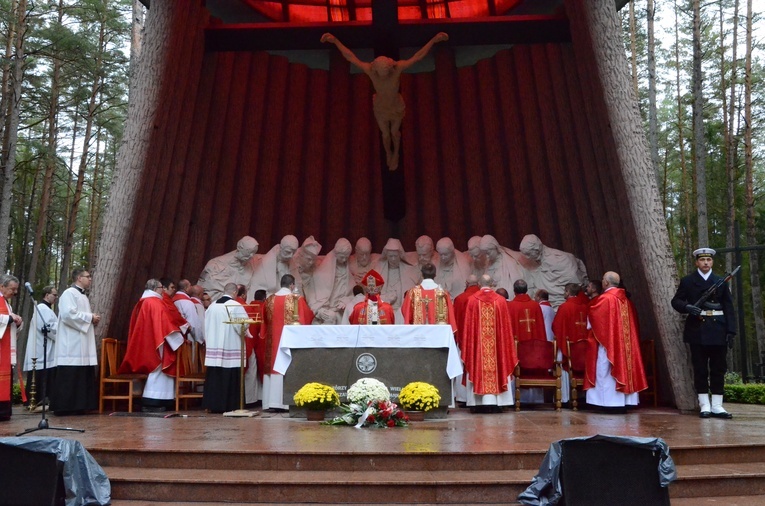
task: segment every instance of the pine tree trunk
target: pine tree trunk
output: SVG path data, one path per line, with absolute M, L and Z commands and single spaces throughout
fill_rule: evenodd
M 656 180 L 637 102 L 631 87 L 628 63 L 621 43 L 620 28 L 614 3 L 597 0 L 569 0 L 565 4 L 570 15 L 575 47 L 592 51 L 608 114 L 608 119 L 627 192 L 627 199 L 640 248 L 635 252 L 646 272 L 653 312 L 656 316 L 663 353 L 677 407 L 683 411 L 695 408 L 696 398 L 692 387 L 690 361 L 684 345 L 679 337 L 681 333 L 680 320 L 669 304 L 675 292 L 677 281 L 674 260 L 660 203 Z
M 747 244 L 753 244 L 757 243 L 756 214 L 754 188 L 752 137 L 752 25 L 753 16 L 752 0 L 747 0 L 746 37 L 746 50 L 744 88 L 744 134 L 745 156 L 746 190 Z M 760 281 L 758 255 L 757 251 L 751 251 L 749 256 L 752 305 L 759 356 L 758 364 L 765 362 L 765 323 L 762 299 L 762 293 Z
M 675 2 L 675 70 L 676 68 L 675 80 L 677 111 L 678 144 L 680 158 L 681 172 L 681 198 L 682 218 L 684 222 L 681 246 L 680 250 L 684 253 L 681 258 L 685 259 L 690 258 L 693 248 L 691 244 L 692 239 L 692 235 L 691 231 L 692 227 L 691 218 L 693 207 L 691 202 L 692 186 L 692 178 L 689 182 L 689 173 L 685 153 L 685 141 L 683 123 L 683 106 L 682 91 L 680 73 L 680 59 L 679 48 L 680 44 L 677 0 Z M 686 259 L 680 269 L 684 272 L 690 270 Z
M 36 280 L 38 261 L 44 233 L 48 219 L 47 213 L 51 198 L 52 180 L 57 161 L 58 132 L 57 123 L 59 108 L 59 86 L 61 70 L 61 61 L 54 52 L 54 56 L 51 76 L 50 101 L 48 112 L 48 118 L 47 147 L 45 159 L 45 172 L 43 178 L 42 192 L 39 201 L 38 218 L 35 231 L 35 235 L 32 245 L 32 252 L 26 280 L 33 284 Z M 63 0 L 60 0 L 58 8 L 58 24 L 61 25 L 63 18 Z
M 739 0 L 734 1 L 734 16 L 730 78 L 729 82 L 730 90 L 729 100 L 726 105 L 726 94 L 724 74 L 725 60 L 723 21 L 723 14 L 722 1 L 720 5 L 720 21 L 721 29 L 720 33 L 721 43 L 721 69 L 722 73 L 721 86 L 723 101 L 724 119 L 724 146 L 727 188 L 728 211 L 726 215 L 726 224 L 728 231 L 726 235 L 726 247 L 731 248 L 735 244 L 736 198 L 736 190 L 737 180 L 735 167 L 736 163 L 735 120 L 735 111 L 737 76 L 738 15 L 739 7 Z M 729 252 L 726 256 L 726 270 L 731 271 L 733 262 L 733 254 Z
M 697 244 L 701 247 L 709 246 L 706 186 L 706 145 L 704 131 L 703 107 L 704 103 L 703 90 L 702 63 L 701 30 L 701 9 L 700 0 L 693 0 L 693 53 L 692 76 L 693 111 L 693 139 L 697 197 L 697 223 L 698 239 Z
M 655 9 L 654 0 L 647 0 L 647 59 L 648 81 L 648 119 L 649 123 L 648 132 L 649 145 L 652 163 L 656 176 L 657 184 L 661 184 L 663 178 L 659 168 L 660 166 L 658 149 L 658 116 L 657 107 L 656 74 L 655 36 L 654 25 Z M 666 203 L 664 200 L 664 213 L 666 217 Z
M 2 172 L 0 179 L 0 273 L 6 270 L 10 231 L 12 199 L 12 187 L 14 180 L 18 134 L 18 130 L 20 119 L 22 87 L 26 29 L 27 23 L 27 0 L 20 0 L 17 5 L 17 11 L 13 61 L 11 67 L 9 98 L 7 104 L 6 129 L 3 137 L 2 162 Z
M 98 125 L 96 137 L 96 147 L 94 161 L 94 165 L 89 203 L 90 207 L 89 218 L 89 228 L 90 232 L 89 236 L 88 253 L 88 264 L 94 264 L 96 256 L 97 234 L 99 219 L 99 211 L 97 195 L 102 175 L 101 151 L 102 137 L 102 128 Z M 101 94 L 100 102 L 103 97 Z
M 83 198 L 83 189 L 85 177 L 88 167 L 88 161 L 90 150 L 93 124 L 97 107 L 97 100 L 102 84 L 102 77 L 98 73 L 93 77 L 87 111 L 82 153 L 80 157 L 76 184 L 72 200 L 64 238 L 63 258 L 61 269 L 61 280 L 68 278 L 67 273 L 71 271 L 73 244 L 80 204 Z M 105 48 L 105 21 L 102 19 L 99 32 L 98 52 L 96 58 L 95 68 L 100 68 Z
M 637 59 L 636 26 L 635 5 L 635 0 L 629 0 L 629 25 L 630 47 L 630 58 L 632 82 L 635 98 L 639 97 L 638 70 Z

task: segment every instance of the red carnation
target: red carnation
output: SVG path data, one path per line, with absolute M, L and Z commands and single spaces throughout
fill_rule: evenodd
M 394 427 L 395 425 L 395 424 L 394 420 L 390 419 L 387 422 L 387 426 L 390 427 Z
M 367 418 L 367 422 L 369 423 L 373 423 L 375 422 L 375 418 L 374 415 L 369 415 Z
M 404 416 L 403 412 L 399 410 L 395 412 L 395 417 L 399 419 L 400 419 Z

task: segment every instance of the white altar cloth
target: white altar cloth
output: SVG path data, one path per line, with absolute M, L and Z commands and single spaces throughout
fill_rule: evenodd
M 451 380 L 463 373 L 459 352 L 450 325 L 297 325 L 291 326 L 284 326 L 274 368 L 279 374 L 285 374 L 292 360 L 291 349 L 296 348 L 448 348 L 446 373 Z

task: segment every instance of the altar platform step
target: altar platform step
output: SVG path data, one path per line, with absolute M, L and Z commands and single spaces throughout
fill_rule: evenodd
M 435 455 L 402 454 L 383 456 L 373 454 L 297 455 L 255 454 L 192 454 L 157 452 L 105 452 L 97 449 L 94 454 L 110 478 L 114 501 L 153 501 L 167 503 L 202 502 L 297 504 L 301 503 L 354 504 L 363 496 L 365 503 L 472 504 L 512 504 L 536 474 L 545 452 L 528 452 L 487 454 Z M 678 480 L 669 487 L 672 500 L 688 499 L 688 505 L 707 498 L 742 497 L 734 502 L 709 502 L 709 504 L 765 504 L 765 450 L 765 446 L 745 446 L 675 448 L 670 451 L 677 463 Z
M 401 502 L 479 504 L 512 504 L 536 473 L 551 441 L 602 434 L 663 438 L 668 445 L 680 478 L 669 488 L 673 506 L 707 505 L 746 506 L 765 504 L 765 406 L 728 405 L 734 420 L 699 419 L 695 414 L 683 415 L 674 410 L 642 408 L 622 414 L 564 410 L 558 413 L 546 407 L 493 414 L 472 414 L 465 409 L 450 410 L 446 419 L 413 422 L 410 427 L 398 429 L 356 429 L 349 427 L 324 426 L 282 413 L 262 413 L 254 418 L 227 418 L 194 410 L 165 416 L 133 414 L 94 415 L 62 417 L 51 415 L 50 426 L 83 428 L 84 433 L 45 430 L 33 435 L 78 439 L 104 469 L 112 484 L 114 506 L 196 503 L 209 506 L 263 502 L 294 505 L 307 503 L 388 504 Z M 11 421 L 0 424 L 0 436 L 10 436 L 37 425 L 40 416 L 15 409 Z

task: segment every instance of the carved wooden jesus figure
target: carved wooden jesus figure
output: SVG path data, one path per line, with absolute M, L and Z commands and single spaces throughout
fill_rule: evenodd
M 329 33 L 324 34 L 321 38 L 321 42 L 334 44 L 340 51 L 344 58 L 357 67 L 369 76 L 376 92 L 373 99 L 373 109 L 375 117 L 382 134 L 382 139 L 386 154 L 387 167 L 392 171 L 398 167 L 400 142 L 400 126 L 405 114 L 405 104 L 402 96 L 399 92 L 400 78 L 401 73 L 425 57 L 435 43 L 448 40 L 448 34 L 441 32 L 435 36 L 409 59 L 396 61 L 384 56 L 377 57 L 370 63 L 359 60 L 354 53 L 341 43 L 336 37 Z

